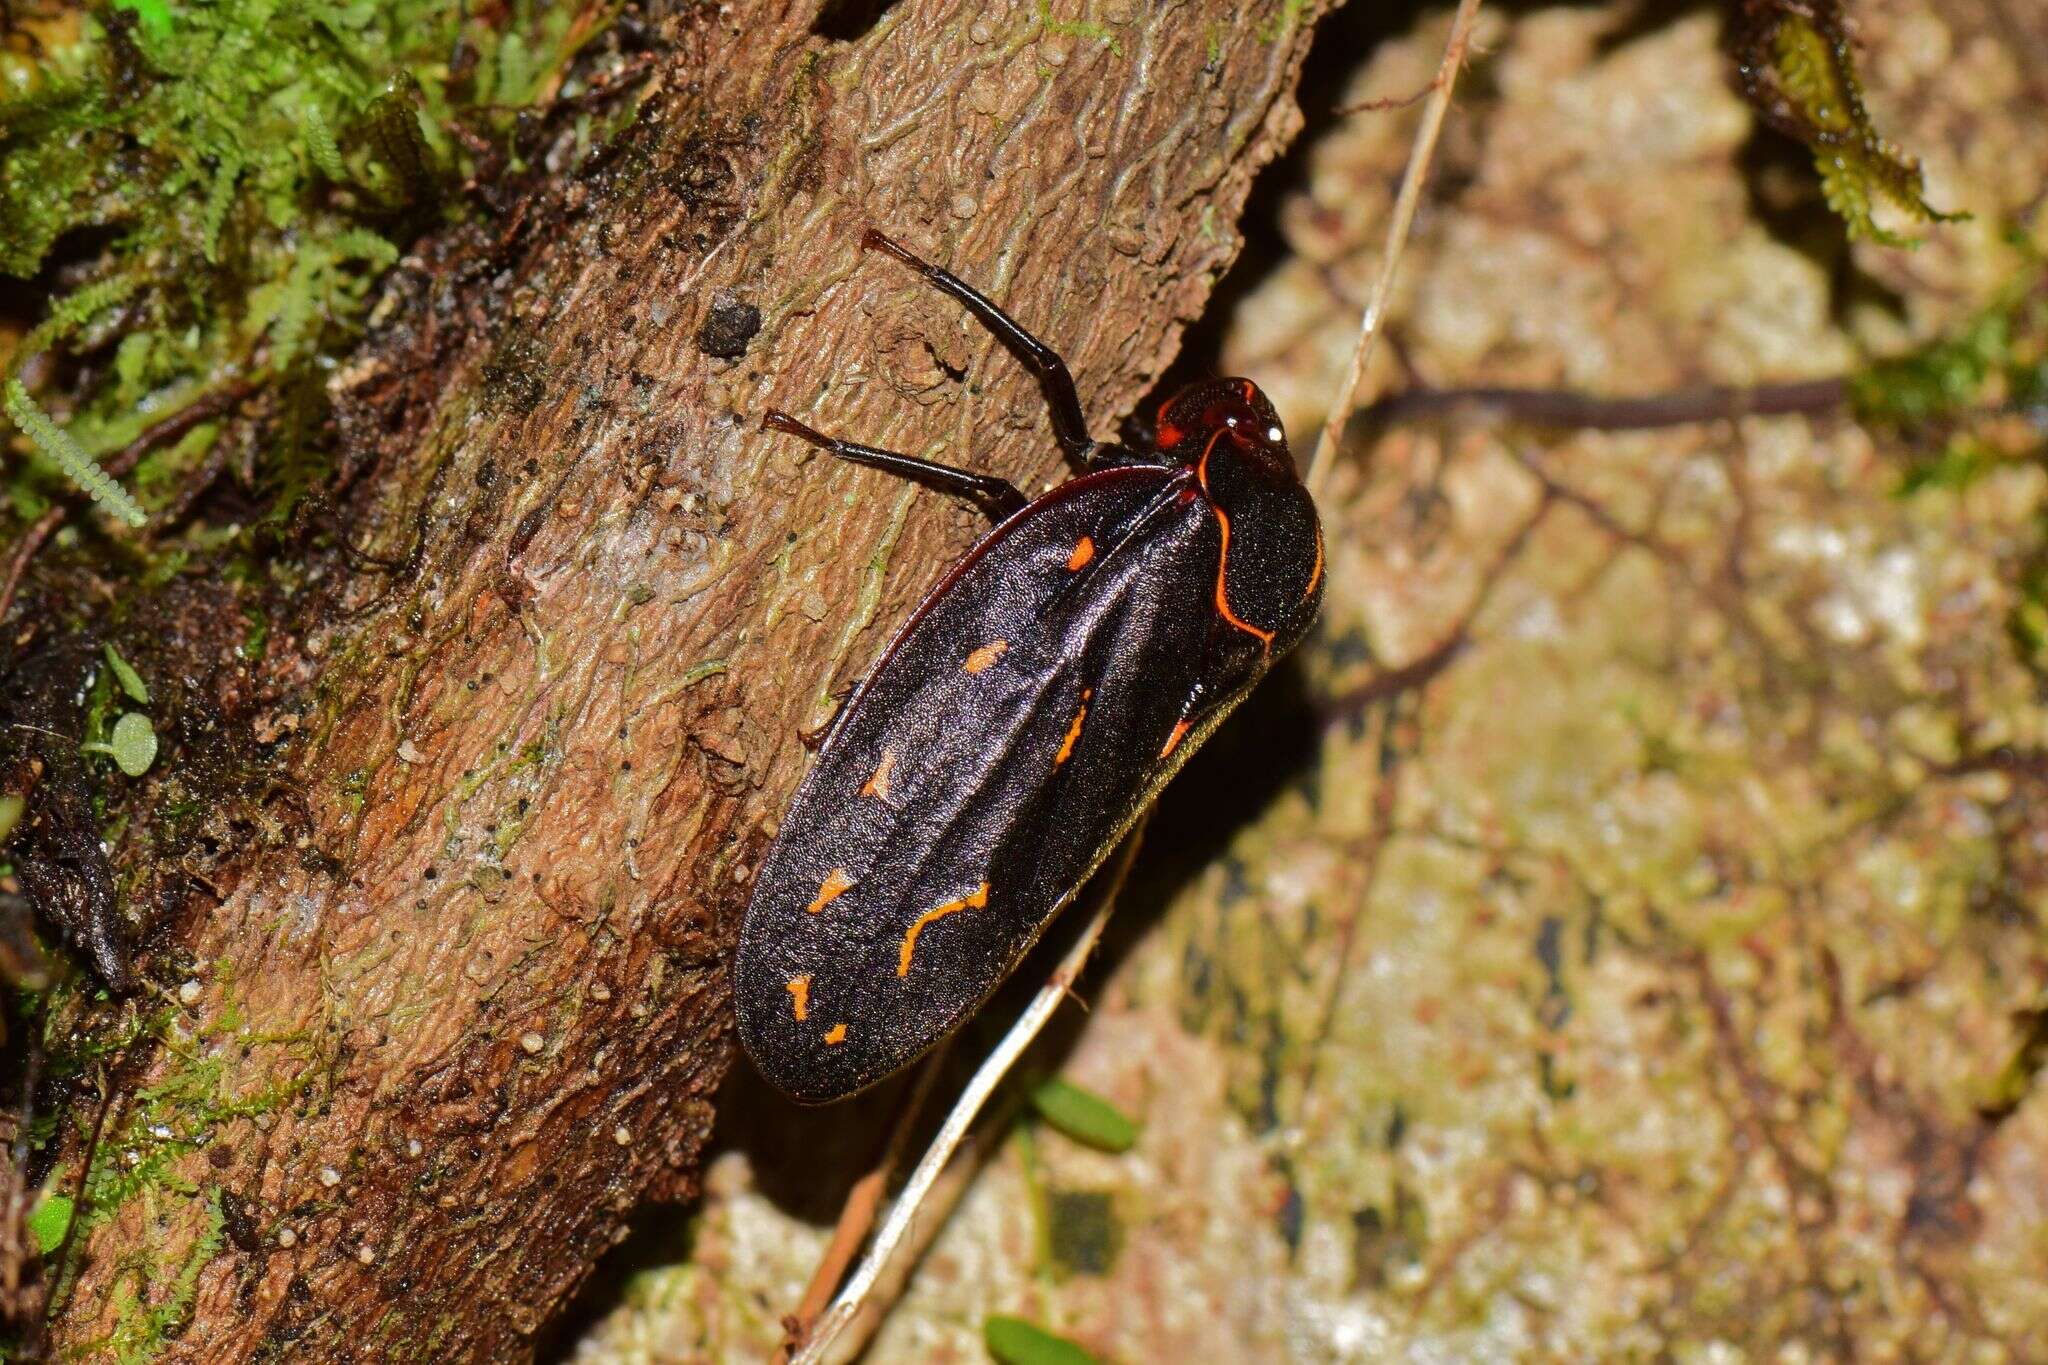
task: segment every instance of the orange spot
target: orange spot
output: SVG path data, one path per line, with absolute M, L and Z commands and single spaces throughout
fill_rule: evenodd
M 986 906 L 990 889 L 988 882 L 983 882 L 974 893 L 961 899 L 945 903 L 923 913 L 904 935 L 901 946 L 898 973 L 899 978 L 907 976 L 913 959 L 917 939 L 926 926 L 943 917 L 968 908 L 981 908 Z
M 999 639 L 971 651 L 964 664 L 964 670 L 971 674 L 978 674 L 991 667 L 1009 647 L 1007 641 Z
M 895 761 L 895 754 L 893 750 L 885 750 L 877 768 L 861 789 L 860 794 L 885 800 L 889 795 L 889 777 Z
M 1265 651 L 1270 654 L 1274 633 L 1260 628 L 1238 617 L 1228 603 L 1225 588 L 1230 535 L 1230 521 L 1223 509 L 1211 499 L 1211 505 L 1218 520 L 1222 541 L 1214 595 L 1216 608 L 1226 622 L 1260 640 Z M 1209 439 L 1197 468 L 1198 480 L 1207 494 L 1207 467 L 1210 455 L 1217 441 L 1225 432 L 1219 431 Z
M 1155 444 L 1161 448 L 1170 448 L 1180 443 L 1184 434 L 1179 427 L 1168 420 L 1167 414 L 1174 400 L 1169 399 L 1160 405 L 1156 414 Z
M 829 1046 L 835 1046 L 844 1042 L 848 1032 L 847 1023 L 841 1022 L 833 1025 L 823 1035 L 823 1041 Z
M 819 912 L 853 885 L 852 879 L 843 868 L 836 868 L 827 874 L 816 899 L 807 908 L 808 912 L 814 914 Z
M 1064 738 L 1061 746 L 1055 757 L 1055 766 L 1063 765 L 1071 756 L 1082 730 L 1088 708 L 1086 703 L 1092 696 L 1092 689 L 1084 689 L 1082 693 L 1082 702 Z
M 1241 381 L 1241 390 L 1245 403 L 1250 404 L 1255 400 L 1256 386 L 1247 378 Z
M 1168 757 L 1175 751 L 1191 728 L 1191 722 L 1185 718 L 1176 723 L 1159 755 L 1162 759 Z
M 792 997 L 793 1010 L 795 1021 L 802 1022 L 807 1018 L 811 976 L 805 975 L 786 981 L 786 989 Z
M 1093 559 L 1095 552 L 1094 542 L 1091 537 L 1083 535 L 1077 542 L 1067 562 L 1068 571 L 1078 571 Z
M 1304 601 L 1313 595 L 1323 576 L 1325 550 L 1323 536 L 1319 524 L 1316 529 L 1316 555 L 1311 577 L 1303 595 Z

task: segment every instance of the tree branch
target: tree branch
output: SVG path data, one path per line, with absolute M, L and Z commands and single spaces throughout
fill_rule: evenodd
M 1309 35 L 1276 5 L 1267 31 L 1234 7 L 1130 7 L 1104 25 L 1078 3 L 904 1 L 853 43 L 814 37 L 809 6 L 741 0 L 671 19 L 634 129 L 504 229 L 422 244 L 393 283 L 378 335 L 336 379 L 352 481 L 352 540 L 403 573 L 328 571 L 317 609 L 274 635 L 267 668 L 301 686 L 284 781 L 309 812 L 296 836 L 257 854 L 143 956 L 143 972 L 178 1003 L 166 1043 L 127 1079 L 77 1283 L 54 1335 L 61 1351 L 148 1333 L 213 1358 L 515 1357 L 647 1198 L 689 1195 L 731 1049 L 725 963 L 757 864 L 804 762 L 796 736 L 980 528 L 967 510 L 756 428 L 769 406 L 889 449 L 935 451 L 1033 487 L 1059 471 L 1041 403 L 1010 357 L 901 272 L 862 262 L 860 230 L 882 225 L 990 291 L 1066 353 L 1100 431 L 1144 392 L 1238 245 L 1231 231 L 1253 173 L 1296 128 L 1290 93 Z

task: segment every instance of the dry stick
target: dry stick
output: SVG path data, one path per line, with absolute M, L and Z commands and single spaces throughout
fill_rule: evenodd
M 1469 42 L 1480 0 L 1460 0 L 1439 70 L 1414 141 L 1390 221 L 1381 266 L 1363 316 L 1360 336 L 1338 396 L 1323 427 L 1310 468 L 1308 485 L 1313 495 L 1320 495 L 1345 425 L 1358 404 L 1358 393 L 1389 302 L 1396 269 L 1404 251 L 1420 195 Z
M 1125 838 L 1107 870 L 1095 911 L 1054 972 L 971 1079 L 900 1194 L 863 1261 L 791 1365 L 821 1365 L 826 1350 L 861 1309 L 899 1245 L 911 1231 L 921 1206 L 990 1096 L 1063 1002 L 1100 936 L 1140 844 L 1143 820 Z
M 894 1170 L 917 1123 L 932 1088 L 943 1069 L 948 1047 L 944 1042 L 922 1065 L 902 1112 L 876 1164 L 857 1181 L 848 1194 L 830 1242 L 790 1322 L 785 1337 L 770 1358 L 770 1365 L 788 1365 L 792 1352 L 801 1346 L 819 1314 L 823 1311 L 870 1231 L 889 1177 Z
M 923 1197 L 923 1216 L 911 1230 L 865 1302 L 855 1312 L 833 1346 L 838 1362 L 858 1361 L 930 1245 L 943 1230 L 949 1218 L 993 1153 L 999 1149 L 1018 1112 L 1025 1107 L 1025 1099 L 1013 1091 L 999 1095 L 968 1135 L 959 1150 Z
M 13 603 L 18 587 L 30 561 L 41 546 L 65 519 L 65 508 L 54 505 L 28 529 L 11 560 L 3 583 L 0 583 L 0 620 L 4 620 Z
M 1828 414 L 1850 401 L 1850 380 L 1840 376 L 1749 387 L 1709 386 L 1636 396 L 1607 397 L 1564 390 L 1491 387 L 1440 390 L 1412 389 L 1382 397 L 1354 414 L 1363 421 L 1386 424 L 1453 413 L 1577 430 L 1635 431 L 1766 416 Z

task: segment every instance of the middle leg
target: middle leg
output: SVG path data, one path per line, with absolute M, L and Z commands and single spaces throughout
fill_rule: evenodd
M 1012 484 L 1000 478 L 826 436 L 778 410 L 772 410 L 763 417 L 763 426 L 798 437 L 842 459 L 907 477 L 975 501 L 993 520 L 1002 521 L 1027 505 L 1028 498 Z

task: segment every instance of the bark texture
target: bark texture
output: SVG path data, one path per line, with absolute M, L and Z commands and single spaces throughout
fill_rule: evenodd
M 2048 1015 L 2048 653 L 2040 630 L 2048 505 L 2041 427 L 2011 435 L 1995 389 L 1955 414 L 1983 461 L 1955 474 L 1949 425 L 1908 430 L 1808 389 L 1804 412 L 1728 402 L 1725 385 L 1772 396 L 1997 327 L 2022 365 L 2042 363 L 2048 155 L 2040 91 L 2048 7 L 1858 0 L 1859 54 L 1876 122 L 1926 164 L 1932 194 L 1974 219 L 1927 230 L 1918 251 L 1845 243 L 1804 153 L 1758 127 L 1735 93 L 1716 10 L 1610 5 L 1486 6 L 1378 349 L 1378 393 L 1462 392 L 1461 404 L 1402 402 L 1355 423 L 1322 507 L 1330 552 L 1322 625 L 1166 791 L 1079 1009 L 1018 1070 L 1058 1076 L 1108 1099 L 1139 1128 L 1131 1150 L 1111 1154 L 1030 1119 L 988 1124 L 967 1186 L 889 1313 L 869 1360 L 976 1361 L 989 1314 L 1021 1315 L 1109 1360 L 1321 1365 L 1395 1361 L 2048 1360 Z M 1364 110 L 1324 122 L 1273 216 L 1287 249 L 1226 314 L 1223 369 L 1257 377 L 1294 431 L 1315 428 L 1346 360 L 1421 109 L 1399 102 L 1430 80 L 1447 36 L 1444 9 L 1398 34 L 1353 38 L 1355 66 L 1303 102 Z M 787 1197 L 789 1170 L 818 1182 L 815 1137 L 723 1128 L 690 1247 L 637 1277 L 578 1354 L 579 1365 L 644 1365 L 685 1339 L 708 1360 L 753 1359 L 776 1335 L 757 1306 L 814 1264 L 830 1218 Z M 1353 6 L 1320 37 L 1310 80 L 1354 22 L 1390 19 Z
M 740 2 L 674 16 L 641 118 L 616 151 L 498 245 L 448 244 L 407 261 L 373 343 L 335 383 L 364 474 L 354 539 L 404 567 L 337 586 L 332 620 L 308 637 L 292 779 L 310 811 L 300 850 L 250 867 L 178 936 L 194 966 L 169 1046 L 126 1070 L 105 1148 L 144 1175 L 82 1242 L 83 1270 L 56 1329 L 59 1348 L 138 1345 L 190 1359 L 506 1358 L 517 1355 L 645 1198 L 688 1195 L 731 1049 L 724 963 L 762 846 L 804 765 L 796 731 L 817 723 L 917 595 L 979 530 L 969 510 L 756 429 L 771 405 L 876 445 L 954 457 L 1035 487 L 1058 466 L 1037 395 L 1009 357 L 900 267 L 858 252 L 860 229 L 882 224 L 988 289 L 1063 349 L 1103 422 L 1144 392 L 1237 245 L 1230 229 L 1252 174 L 1294 130 L 1290 92 L 1316 8 L 911 2 L 852 41 L 818 36 L 814 5 Z

